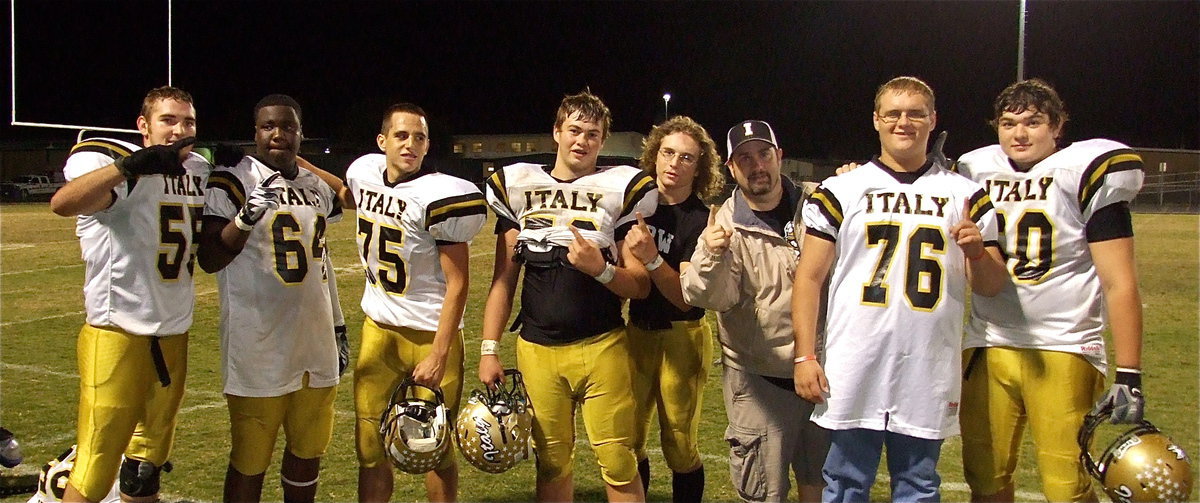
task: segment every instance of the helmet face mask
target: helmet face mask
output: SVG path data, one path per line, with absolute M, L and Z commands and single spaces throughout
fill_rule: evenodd
M 442 461 L 449 449 L 450 441 L 449 423 L 442 393 L 439 389 L 431 388 L 417 383 L 409 378 L 396 387 L 381 418 L 380 431 L 386 454 L 391 462 L 400 470 L 412 474 L 422 474 L 435 469 Z M 414 392 L 417 387 L 428 389 L 433 395 L 432 401 L 416 397 Z
M 474 390 L 461 409 L 455 424 L 455 436 L 462 455 L 474 466 L 488 473 L 502 473 L 530 456 L 533 408 L 524 387 L 522 376 L 518 370 L 510 369 L 505 372 L 509 384 L 508 388 L 499 385 L 496 389 Z
M 1121 435 L 1107 447 L 1096 464 L 1090 453 L 1091 442 L 1096 430 L 1110 415 L 1110 410 L 1087 415 L 1078 437 L 1081 450 L 1081 460 L 1090 474 L 1100 482 L 1104 490 L 1115 502 L 1161 502 L 1188 501 L 1192 486 L 1192 470 L 1191 461 L 1186 452 L 1168 436 L 1148 421 L 1142 421 Z

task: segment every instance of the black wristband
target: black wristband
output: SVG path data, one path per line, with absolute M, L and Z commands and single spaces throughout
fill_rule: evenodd
M 1126 372 L 1118 370 L 1116 374 L 1115 384 L 1125 385 L 1131 388 L 1135 388 L 1140 389 L 1141 385 L 1141 374 L 1136 372 Z

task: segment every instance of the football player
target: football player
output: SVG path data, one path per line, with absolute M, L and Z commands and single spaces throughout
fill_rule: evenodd
M 663 454 L 672 473 L 672 492 L 674 501 L 700 502 L 703 496 L 704 472 L 698 448 L 698 434 L 702 391 L 707 380 L 707 365 L 712 359 L 712 333 L 704 318 L 704 310 L 686 304 L 680 285 L 680 272 L 690 267 L 690 258 L 707 221 L 708 209 L 703 201 L 718 198 L 725 183 L 715 142 L 704 128 L 689 117 L 677 116 L 655 127 L 645 141 L 640 163 L 642 170 L 653 175 L 658 189 L 658 207 L 648 219 L 637 213 L 638 222 L 626 236 L 625 244 L 636 258 L 644 264 L 651 278 L 652 286 L 648 298 L 630 301 L 629 341 L 635 368 L 634 385 L 638 430 L 635 444 L 639 460 L 638 467 L 643 487 L 648 493 L 650 464 L 644 447 L 650 430 L 651 414 L 657 408 Z
M 1000 238 L 1012 284 L 995 297 L 973 300 L 966 341 L 962 410 L 964 471 L 975 501 L 1013 501 L 1015 488 L 1012 479 L 1023 429 L 1028 425 L 1036 445 L 1043 492 L 1049 501 L 1096 501 L 1089 476 L 1080 461 L 1076 435 L 1103 388 L 1108 365 L 1104 338 L 1105 314 L 1112 332 L 1116 359 L 1116 382 L 1096 407 L 1112 406 L 1113 421 L 1136 423 L 1142 419 L 1143 398 L 1140 389 L 1142 310 L 1135 267 L 1133 231 L 1129 206 L 1143 182 L 1143 160 L 1124 144 L 1102 138 L 1060 145 L 1068 115 L 1055 89 L 1040 79 L 1015 82 L 996 97 L 992 124 L 1000 141 L 961 156 L 958 172 L 984 185 L 997 209 L 1001 228 Z
M 417 105 L 402 102 L 386 110 L 376 142 L 383 154 L 367 154 L 354 161 L 347 170 L 344 185 L 331 174 L 322 173 L 322 177 L 339 188 L 344 207 L 358 210 L 357 243 L 367 279 L 361 305 L 365 315 L 360 353 L 353 372 L 356 413 L 356 444 L 359 462 L 359 500 L 363 502 L 386 502 L 393 495 L 393 474 L 380 439 L 380 418 L 394 389 L 408 376 L 425 386 L 441 388 L 451 419 L 458 410 L 463 383 L 463 315 L 469 287 L 469 242 L 486 221 L 486 203 L 481 192 L 469 181 L 439 173 L 422 163 L 431 146 L 426 113 Z M 458 471 L 453 449 L 448 449 L 435 469 L 425 474 L 425 485 L 429 501 L 455 501 L 457 494 Z
M 316 492 L 320 460 L 331 438 L 335 387 L 339 383 L 338 359 L 326 266 L 324 234 L 327 223 L 339 220 L 342 208 L 333 189 L 312 172 L 298 169 L 297 156 L 303 136 L 300 106 L 290 96 L 274 94 L 265 97 L 254 106 L 256 154 L 243 158 L 236 166 L 219 168 L 210 176 L 206 191 L 199 260 L 205 271 L 216 273 L 221 301 L 221 337 L 224 389 L 230 413 L 232 441 L 224 492 L 225 501 L 258 501 L 278 430 L 282 425 L 287 442 L 280 472 L 284 497 L 287 501 L 313 501 Z
M 927 140 L 937 121 L 933 91 L 920 79 L 899 76 L 882 85 L 876 93 L 873 122 L 880 139 L 881 153 L 860 169 L 825 180 L 803 207 L 807 233 L 795 278 L 792 302 L 796 339 L 795 384 L 797 394 L 817 404 L 812 416 L 815 422 L 830 431 L 831 445 L 823 470 L 826 484 L 821 501 L 867 501 L 885 444 L 893 501 L 938 501 L 940 481 L 936 468 L 943 439 L 958 433 L 961 339 L 967 287 L 981 295 L 996 295 L 1008 280 L 996 241 L 997 227 L 992 203 L 983 187 L 954 173 L 927 153 Z M 824 362 L 814 354 L 822 284 L 830 277 Z
M 173 444 L 177 413 L 184 393 L 188 332 L 193 317 L 193 256 L 204 196 L 204 184 L 212 165 L 189 149 L 196 136 L 196 115 L 191 95 L 175 87 L 159 87 L 146 94 L 136 123 L 143 140 L 141 146 L 113 139 L 92 138 L 75 145 L 63 169 L 68 183 L 53 196 L 50 209 L 60 216 L 75 216 L 85 265 L 84 295 L 87 315 L 77 343 L 80 389 L 77 431 L 78 456 L 62 500 L 71 502 L 100 501 L 108 494 L 119 473 L 121 491 L 130 502 L 157 501 L 162 467 L 167 461 Z
M 580 404 L 589 440 L 598 459 L 609 501 L 644 501 L 633 443 L 637 429 L 633 421 L 616 419 L 634 416 L 629 347 L 621 311 L 621 299 L 646 297 L 651 283 L 643 264 L 622 243 L 638 212 L 651 216 L 658 202 L 653 177 L 632 166 L 597 167 L 598 157 L 611 128 L 609 108 L 597 97 L 586 91 L 563 98 L 552 129 L 558 147 L 554 166 L 519 163 L 503 167 L 487 180 L 487 200 L 498 216 L 494 275 L 485 309 L 479 375 L 481 382 L 493 387 L 503 379 L 503 368 L 496 350 L 511 309 L 519 275 L 524 268 L 521 307 L 513 327 L 521 327 L 516 356 L 534 409 L 533 437 L 537 456 L 537 500 L 542 501 L 569 501 L 573 499 L 572 463 L 575 437 L 574 408 Z
M 729 424 L 723 436 L 729 445 L 730 478 L 739 496 L 746 501 L 786 501 L 794 476 L 801 501 L 817 501 L 821 491 L 821 467 L 828 444 L 827 434 L 807 417 L 814 404 L 797 397 L 792 379 L 794 343 L 790 314 L 790 291 L 799 247 L 797 238 L 804 228 L 796 216 L 805 196 L 817 186 L 809 182 L 798 186 L 781 174 L 783 152 L 769 123 L 748 119 L 727 130 L 728 169 L 738 186 L 721 206 L 710 211 L 688 268 L 681 272 L 680 283 L 687 303 L 716 311 L 723 366 L 722 391 Z

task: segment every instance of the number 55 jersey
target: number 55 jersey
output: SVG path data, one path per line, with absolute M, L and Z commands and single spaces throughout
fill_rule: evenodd
M 357 205 L 357 240 L 360 258 L 365 269 L 366 281 L 361 307 L 366 315 L 377 323 L 429 332 L 436 332 L 447 288 L 437 248 L 439 244 L 468 242 L 478 233 L 486 219 L 486 205 L 482 193 L 470 182 L 426 168 L 397 183 L 386 182 L 386 155 L 368 154 L 356 160 L 347 170 L 346 179 Z
M 320 388 L 338 384 L 338 365 L 331 305 L 324 257 L 326 224 L 340 219 L 342 212 L 333 189 L 307 170 L 299 169 L 294 180 L 280 176 L 271 184 L 282 188 L 279 208 L 268 211 L 252 230 L 242 250 L 217 276 L 221 306 L 221 341 L 224 364 L 225 393 L 245 397 L 267 397 L 280 396 L 301 389 L 304 375 L 309 374 L 308 387 Z M 236 167 L 215 169 L 210 176 L 206 193 L 204 215 L 233 220 L 244 204 L 249 191 L 276 172 L 251 156 L 246 156 Z
M 203 206 L 203 186 L 211 167 L 199 154 L 190 153 L 183 163 L 187 174 L 179 176 L 147 175 L 123 181 L 112 190 L 113 203 L 106 209 L 77 217 L 76 231 L 86 266 L 84 292 L 88 324 L 97 327 L 116 327 L 131 334 L 151 336 L 175 335 L 187 332 L 192 323 L 194 299 L 192 277 L 200 217 Z M 65 179 L 73 180 L 93 171 L 103 168 L 141 148 L 133 144 L 114 139 L 92 138 L 73 146 L 64 168 Z
M 961 156 L 956 167 L 960 173 L 984 185 L 996 207 L 1001 229 L 1000 242 L 1013 283 L 994 298 L 973 298 L 972 315 L 964 348 L 1001 346 L 1059 351 L 1083 355 L 1102 373 L 1106 368 L 1104 341 L 1102 335 L 1104 325 L 1101 287 L 1089 248 L 1089 238 L 1107 239 L 1132 236 L 1127 217 L 1114 218 L 1113 208 L 1126 209 L 1143 184 L 1142 158 L 1122 144 L 1102 138 L 1072 143 L 1023 172 L 1013 166 L 999 145 L 986 146 Z

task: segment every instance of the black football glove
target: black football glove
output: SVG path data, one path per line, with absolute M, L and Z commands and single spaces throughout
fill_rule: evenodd
M 948 135 L 947 131 L 943 130 L 938 136 L 933 147 L 927 155 L 927 160 L 945 169 L 950 170 L 952 162 L 948 159 L 943 150 L 946 139 Z
M 181 150 L 195 143 L 195 137 L 188 137 L 167 145 L 156 145 L 140 149 L 127 156 L 116 160 L 114 164 L 125 177 L 131 179 L 141 175 L 162 174 L 176 176 L 183 176 L 186 172 L 182 162 Z
M 1145 401 L 1141 389 L 1141 374 L 1134 372 L 1126 372 L 1118 370 L 1114 383 L 1104 396 L 1093 408 L 1092 413 L 1096 414 L 1101 412 L 1107 408 L 1111 409 L 1111 422 L 1115 424 L 1122 423 L 1139 423 L 1143 418 Z
M 282 187 L 273 187 L 269 185 L 281 176 L 277 171 L 266 178 L 249 193 L 245 204 L 235 217 L 234 222 L 239 229 L 247 232 L 251 231 L 256 223 L 263 218 L 268 211 L 279 207 L 281 197 Z
M 235 166 L 241 162 L 245 154 L 242 148 L 236 145 L 229 143 L 219 143 L 211 148 L 214 165 L 231 167 Z
M 343 375 L 349 366 L 350 356 L 350 351 L 347 334 L 347 327 L 344 325 L 335 326 L 334 333 L 338 351 L 339 375 Z

